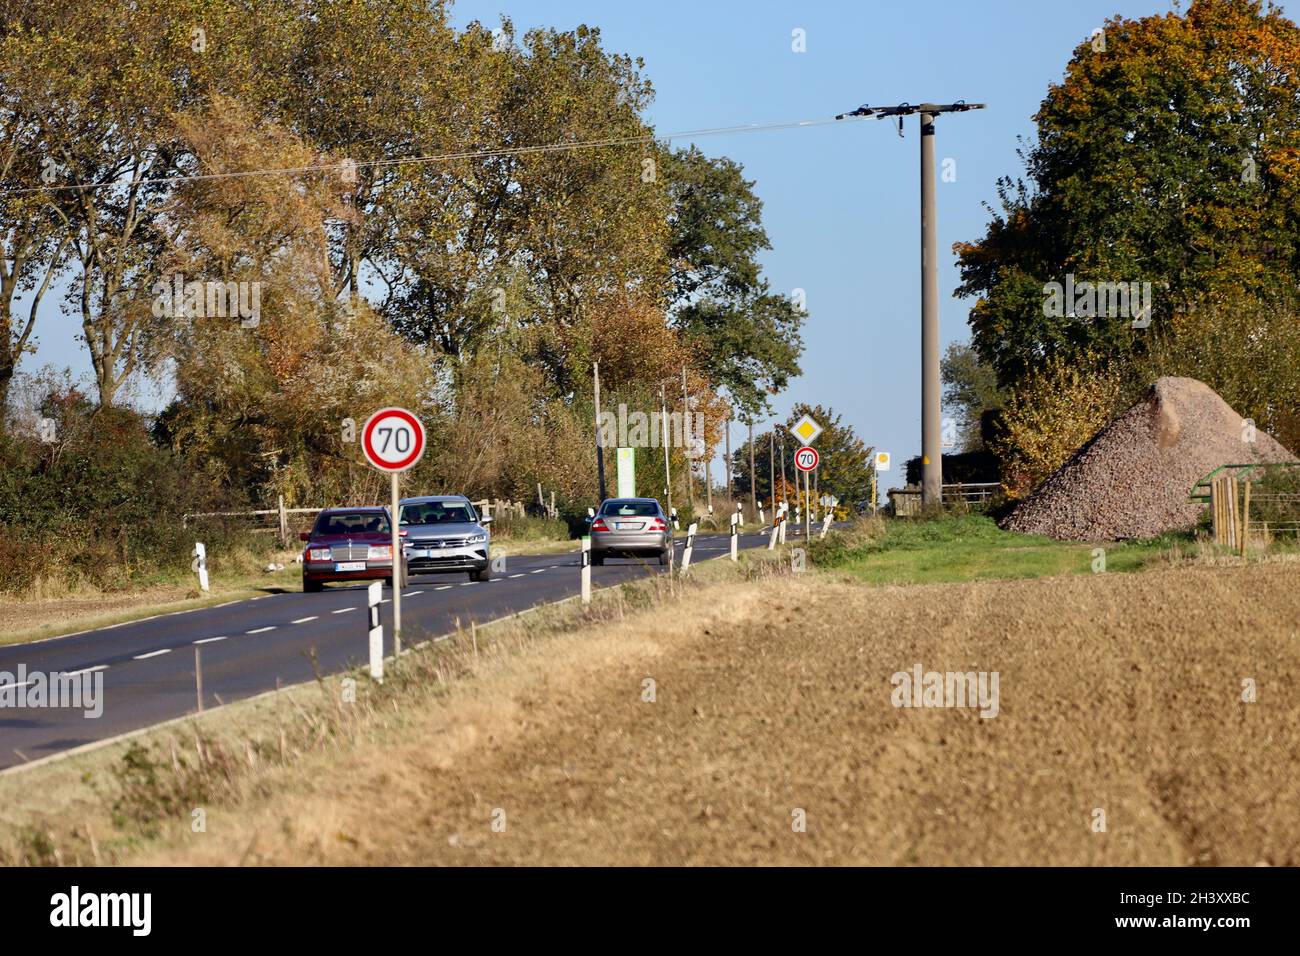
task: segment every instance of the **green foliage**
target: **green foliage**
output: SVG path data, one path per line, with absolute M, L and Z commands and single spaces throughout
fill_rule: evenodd
M 979 298 L 970 314 L 974 348 L 997 372 L 1001 385 L 1013 384 L 1057 355 L 1067 360 L 1090 352 L 1110 359 L 1146 350 L 1151 330 L 1132 329 L 1128 317 L 1086 320 L 1044 315 L 1044 284 L 1074 274 L 1077 280 L 1153 283 L 1153 329 L 1177 332 L 1178 318 L 1193 308 L 1243 296 L 1261 303 L 1294 303 L 1300 246 L 1300 30 L 1277 9 L 1244 0 L 1195 0 L 1186 11 L 1131 20 L 1118 17 L 1106 22 L 1104 45 L 1087 39 L 1077 47 L 1062 82 L 1051 86 L 1036 117 L 1037 139 L 1023 156 L 1031 183 L 1000 181 L 1001 209 L 980 241 L 957 246 L 963 280 L 958 293 Z
M 966 452 L 980 451 L 984 445 L 981 429 L 983 417 L 988 413 L 1002 408 L 1005 402 L 1004 391 L 998 386 L 996 369 L 981 359 L 973 347 L 967 343 L 952 342 L 947 348 L 940 364 L 941 380 L 944 386 L 943 402 L 946 413 L 956 416 L 958 448 Z
M 758 499 L 772 501 L 770 462 L 773 440 L 778 458 L 775 469 L 777 485 L 781 482 L 781 455 L 785 458 L 786 479 L 792 495 L 798 473 L 793 464 L 793 455 L 801 443 L 788 430 L 805 414 L 810 414 L 824 429 L 814 443 L 820 457 L 815 483 L 817 495 L 833 495 L 847 506 L 870 499 L 870 479 L 874 472 L 873 449 L 865 444 L 832 408 L 796 403 L 784 427 L 772 433 L 756 434 L 754 439 L 755 481 Z M 749 444 L 746 440 L 732 454 L 737 494 L 750 494 Z M 798 486 L 802 495 L 801 481 Z

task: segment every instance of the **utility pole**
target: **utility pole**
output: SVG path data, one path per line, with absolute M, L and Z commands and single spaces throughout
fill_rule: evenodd
M 603 440 L 600 418 L 600 386 L 598 362 L 593 362 L 595 415 L 596 419 L 596 433 L 598 477 L 598 491 L 600 500 L 603 501 L 607 497 L 604 465 Z
M 755 517 L 757 514 L 755 454 L 753 430 L 753 418 L 751 413 L 748 423 L 748 433 L 751 497 L 751 512 Z
M 692 449 L 689 434 L 691 419 L 691 414 L 687 384 L 686 366 L 682 365 L 683 414 L 682 433 L 684 444 L 687 446 L 685 450 L 688 498 L 693 512 L 695 508 L 692 471 L 693 465 Z
M 784 456 L 784 432 L 782 438 L 780 454 L 782 490 L 782 502 L 787 501 L 786 490 L 786 472 Z
M 898 117 L 900 137 L 903 129 L 903 116 L 920 113 L 921 140 L 920 149 L 922 258 L 922 507 L 940 506 L 942 499 L 942 483 L 938 301 L 938 248 L 934 161 L 935 119 L 939 114 L 984 109 L 984 104 L 969 104 L 959 101 L 951 104 L 924 103 L 916 106 L 907 103 L 894 107 L 871 107 L 865 104 L 850 113 L 838 115 L 837 119 L 853 116 Z
M 771 507 L 774 514 L 777 508 L 775 478 L 775 425 L 769 434 L 769 494 Z
M 732 501 L 731 470 L 732 463 L 730 437 L 731 412 L 729 410 L 725 428 L 725 459 L 726 481 L 726 496 L 728 503 L 728 510 L 735 510 L 731 508 Z
M 662 443 L 665 462 L 665 491 L 667 499 L 667 509 L 670 517 L 672 513 L 672 500 L 670 466 L 669 462 L 670 456 L 668 422 L 666 400 L 666 388 L 661 383 L 661 417 Z

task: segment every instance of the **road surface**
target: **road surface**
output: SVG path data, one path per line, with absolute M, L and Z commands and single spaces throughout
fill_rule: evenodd
M 315 678 L 312 655 L 321 674 L 345 671 L 367 661 L 367 583 L 350 586 L 334 585 L 317 594 L 290 592 L 156 617 L 37 642 L 0 647 L 0 670 L 16 675 L 21 663 L 29 674 L 75 673 L 92 669 L 103 671 L 103 715 L 89 719 L 81 708 L 0 708 L 0 770 L 195 712 L 196 708 L 195 647 L 201 648 L 205 709 Z M 580 592 L 579 555 L 574 553 L 507 557 L 507 568 L 486 582 L 468 583 L 466 574 L 413 575 L 402 594 L 404 645 L 455 631 L 456 624 L 482 623 Z M 593 587 L 608 586 L 664 570 L 656 564 L 612 558 L 607 565 L 592 568 Z M 729 551 L 728 535 L 697 535 L 692 562 L 723 556 Z M 386 655 L 392 652 L 391 602 L 386 591 L 382 612 Z M 749 533 L 740 537 L 741 548 L 766 546 L 767 534 Z M 679 561 L 686 537 L 680 534 L 675 543 Z

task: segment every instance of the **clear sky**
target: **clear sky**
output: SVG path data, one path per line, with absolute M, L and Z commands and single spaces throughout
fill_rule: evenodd
M 955 159 L 956 181 L 937 184 L 942 342 L 965 339 L 968 303 L 951 296 L 959 281 L 951 245 L 983 235 L 998 176 L 1023 172 L 1015 152 L 1018 137 L 1033 135 L 1032 117 L 1051 82 L 1060 80 L 1073 48 L 1111 15 L 1138 17 L 1170 9 L 1171 3 L 1137 0 L 943 0 L 927 3 L 656 0 L 457 0 L 452 13 L 458 26 L 477 20 L 494 27 L 505 13 L 520 32 L 534 26 L 599 26 L 608 50 L 642 57 L 657 94 L 648 116 L 659 133 L 742 124 L 823 118 L 867 104 L 967 101 L 988 103 L 986 110 L 939 118 L 935 159 Z M 700 138 L 698 144 L 708 155 L 726 155 L 742 163 L 764 204 L 764 222 L 774 248 L 763 259 L 776 291 L 805 290 L 808 308 L 802 374 L 774 404 L 781 418 L 795 400 L 831 406 L 869 443 L 901 460 L 920 452 L 920 249 L 917 118 L 907 120 L 903 140 L 889 121 Z M 23 361 L 25 371 L 49 364 L 84 372 L 90 367 L 73 318 L 61 315 L 53 292 L 40 323 L 40 353 Z M 806 34 L 806 53 L 792 51 L 792 30 Z

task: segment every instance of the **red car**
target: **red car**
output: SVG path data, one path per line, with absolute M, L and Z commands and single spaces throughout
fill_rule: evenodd
M 328 509 L 320 512 L 310 533 L 302 533 L 299 538 L 307 542 L 303 555 L 303 592 L 320 592 L 326 582 L 382 579 L 392 587 L 393 568 L 391 526 L 387 509 L 380 506 Z M 406 561 L 401 562 L 400 586 L 405 586 L 407 578 Z

